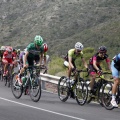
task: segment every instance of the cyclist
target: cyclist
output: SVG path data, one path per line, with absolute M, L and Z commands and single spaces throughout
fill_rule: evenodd
M 43 43 L 43 39 L 40 35 L 36 35 L 34 39 L 34 43 L 30 43 L 26 48 L 24 52 L 23 59 L 23 68 L 21 69 L 19 75 L 18 73 L 18 78 L 17 78 L 19 85 L 22 85 L 21 74 L 24 72 L 25 68 L 28 68 L 26 67 L 34 65 L 35 55 L 40 55 L 39 65 L 40 64 L 41 66 L 43 57 L 44 50 L 42 45 Z
M 78 58 L 81 58 L 83 63 L 86 69 L 87 67 L 88 69 L 87 64 L 85 61 L 85 58 L 84 60 L 82 49 L 83 51 L 83 45 L 79 42 L 78 41 L 75 45 L 75 48 L 74 49 L 70 49 L 67 54 L 65 59 L 64 64 L 67 68 L 68 66 L 68 83 L 70 80 L 71 72 L 75 72 L 76 70 L 75 60 Z
M 4 67 L 4 72 L 3 76 L 6 76 L 7 72 L 8 72 L 7 69 L 8 64 L 10 64 L 11 70 L 13 69 L 13 65 L 15 57 L 15 55 L 14 55 L 12 47 L 8 46 L 7 45 L 6 50 L 3 54 L 2 63 L 3 61 Z
M 6 49 L 6 47 L 5 46 L 1 46 L 0 51 L 0 61 L 2 61 L 3 54 Z
M 111 71 L 110 64 L 110 58 L 109 60 L 107 53 L 106 55 L 107 51 L 107 48 L 104 46 L 100 46 L 97 53 L 93 56 L 92 57 L 91 59 L 90 57 L 89 63 L 88 67 L 89 66 L 90 79 L 91 79 L 90 85 L 91 93 L 95 94 L 94 93 L 93 88 L 97 73 L 99 75 L 103 74 L 102 73 L 102 69 L 100 65 L 103 60 L 106 60 L 107 65 L 110 71 Z
M 117 88 L 120 83 L 120 53 L 116 55 L 115 56 L 112 61 L 111 64 L 112 75 L 114 79 L 114 83 L 112 89 L 112 98 L 111 103 L 114 107 L 118 107 L 118 106 L 115 99 L 116 99 L 116 96 Z
M 47 55 L 48 47 L 47 43 L 45 43 L 43 44 L 44 50 L 44 54 L 43 63 L 44 67 L 45 65 L 46 67 L 49 60 L 49 55 Z

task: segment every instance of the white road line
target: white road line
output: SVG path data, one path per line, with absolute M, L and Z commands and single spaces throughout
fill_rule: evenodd
M 86 120 L 81 118 L 80 118 L 68 115 L 67 115 L 60 113 L 48 110 L 37 107 L 25 104 L 14 101 L 4 98 L 0 97 L 1 100 L 8 101 L 9 102 L 18 104 L 24 106 L 32 108 L 43 111 L 51 113 L 58 115 L 63 116 L 70 118 L 72 118 L 78 120 Z

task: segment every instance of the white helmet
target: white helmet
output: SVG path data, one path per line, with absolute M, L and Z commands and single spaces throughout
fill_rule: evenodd
M 1 46 L 1 50 L 6 50 L 6 47 L 5 46 Z
M 83 45 L 79 42 L 78 41 L 75 45 L 75 49 L 79 50 L 83 50 Z
M 11 52 L 13 51 L 12 47 L 8 47 L 7 46 L 6 51 Z

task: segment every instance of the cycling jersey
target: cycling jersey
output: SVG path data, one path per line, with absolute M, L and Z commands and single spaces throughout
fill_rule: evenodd
M 30 43 L 27 47 L 26 49 L 29 53 L 28 57 L 33 58 L 36 56 L 34 55 L 39 55 L 39 54 L 44 52 L 44 49 L 42 45 L 39 50 L 36 48 L 34 43 Z
M 76 54 L 75 53 L 75 49 L 70 49 L 65 57 L 65 61 L 66 59 L 68 62 L 68 57 L 71 57 L 72 59 L 72 61 L 74 61 L 78 58 L 83 58 L 83 52 L 81 51 L 80 53 Z
M 106 60 L 107 63 L 110 62 L 110 59 L 109 59 L 107 54 L 104 55 L 104 57 L 100 57 L 98 54 L 100 53 L 96 53 L 91 59 L 90 57 L 89 64 L 93 65 L 93 61 L 96 61 L 96 65 L 98 65 L 99 66 L 102 61 L 105 60 Z
M 120 71 L 120 53 L 118 54 L 117 55 L 113 57 L 114 65 L 115 68 Z
M 3 63 L 6 63 L 6 61 L 11 64 L 13 63 L 13 59 L 15 56 L 16 55 L 12 52 L 10 55 L 6 50 L 3 54 L 3 60 L 2 58 Z

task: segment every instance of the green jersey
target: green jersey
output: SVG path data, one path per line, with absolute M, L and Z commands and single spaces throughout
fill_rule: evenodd
M 70 49 L 68 52 L 68 57 L 71 57 L 74 62 L 77 58 L 83 58 L 83 52 L 81 51 L 80 53 L 76 54 L 75 53 L 75 49 Z
M 28 57 L 29 55 L 29 57 L 34 58 L 36 56 L 34 55 L 39 55 L 44 52 L 44 47 L 42 45 L 39 50 L 36 48 L 34 43 L 30 43 L 27 47 L 26 49 L 29 53 Z

